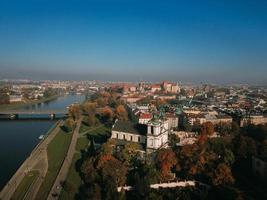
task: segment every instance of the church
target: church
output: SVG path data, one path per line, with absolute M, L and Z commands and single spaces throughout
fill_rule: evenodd
M 112 133 L 111 138 L 127 142 L 135 142 L 139 143 L 145 148 L 147 153 L 149 153 L 153 152 L 158 149 L 167 147 L 168 145 L 168 138 L 169 128 L 168 121 L 160 119 L 152 119 L 147 123 L 145 124 L 135 123 L 131 121 L 123 121 L 117 120 L 113 126 L 112 129 Z

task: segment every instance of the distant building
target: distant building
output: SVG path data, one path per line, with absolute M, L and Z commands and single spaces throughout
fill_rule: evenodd
M 23 100 L 22 95 L 10 95 L 9 97 L 9 101 L 10 103 L 21 102 Z
M 246 125 L 247 124 L 259 125 L 262 124 L 267 124 L 267 116 L 261 115 L 256 115 L 254 116 L 250 116 L 250 118 L 245 119 L 245 118 L 241 120 L 240 125 L 242 127 Z

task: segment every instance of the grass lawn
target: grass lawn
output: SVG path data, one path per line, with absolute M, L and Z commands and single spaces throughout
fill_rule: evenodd
M 40 200 L 42 199 L 46 199 L 53 185 L 59 171 L 63 162 L 71 141 L 72 135 L 71 133 L 67 133 L 62 130 L 60 130 L 58 134 L 55 137 L 50 143 L 48 146 L 48 162 L 49 166 L 48 167 L 48 171 L 40 188 L 37 194 L 37 195 L 36 199 Z
M 84 137 L 82 137 L 78 138 L 76 146 L 76 150 L 78 151 L 85 150 L 87 148 L 90 141 L 85 135 Z
M 11 199 L 20 200 L 22 200 L 26 194 L 28 190 L 31 186 L 34 181 L 35 181 L 39 174 L 39 172 L 37 171 L 31 171 L 27 173 L 24 177 L 19 185 L 15 191 Z
M 76 153 L 73 158 L 72 163 L 69 170 L 67 177 L 59 198 L 61 200 L 73 200 L 75 199 L 75 195 L 77 194 L 82 183 L 82 180 L 80 176 L 79 171 L 80 170 L 78 166 L 81 158 L 81 153 Z

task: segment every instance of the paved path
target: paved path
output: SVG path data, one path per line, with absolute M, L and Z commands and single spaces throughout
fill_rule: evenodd
M 76 146 L 77 140 L 79 136 L 79 131 L 81 124 L 82 119 L 80 119 L 77 123 L 77 125 L 74 131 L 72 138 L 71 143 L 68 150 L 67 154 L 65 158 L 62 166 L 54 183 L 52 189 L 51 189 L 49 194 L 47 200 L 53 200 L 58 199 L 60 193 L 62 189 L 61 182 L 63 182 L 66 180 L 68 173 L 70 167 L 72 162 L 73 157 L 76 151 Z
M 64 122 L 60 121 L 56 128 L 41 142 L 38 144 L 29 156 L 20 167 L 5 186 L 1 192 L 0 195 L 0 199 L 3 200 L 8 200 L 10 199 L 17 188 L 19 184 L 27 173 L 32 170 L 37 170 L 39 171 L 39 175 L 37 179 L 34 183 L 30 188 L 30 191 L 27 192 L 26 196 L 30 197 L 30 199 L 34 199 L 35 196 L 30 196 L 27 194 L 36 195 L 35 190 L 40 187 L 41 184 L 43 179 L 42 177 L 46 174 L 48 166 L 46 149 L 47 151 L 47 146 L 59 131 L 60 127 L 63 123 Z

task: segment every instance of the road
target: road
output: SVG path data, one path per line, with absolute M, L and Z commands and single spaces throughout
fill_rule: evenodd
M 62 166 L 60 170 L 52 188 L 48 196 L 47 200 L 54 200 L 58 199 L 59 195 L 61 192 L 62 188 L 61 183 L 65 181 L 67 177 L 69 169 L 71 165 L 73 157 L 76 151 L 76 146 L 77 140 L 79 136 L 79 131 L 81 124 L 82 119 L 80 119 L 77 123 L 77 125 L 73 133 L 72 140 Z M 57 195 L 54 195 L 55 194 Z
M 35 196 L 41 184 L 46 173 L 48 168 L 47 151 L 47 146 L 59 131 L 60 130 L 60 126 L 64 124 L 61 120 L 54 130 L 52 130 L 50 134 L 43 141 L 38 144 L 29 156 L 20 167 L 5 186 L 1 192 L 0 195 L 0 199 L 3 200 L 8 200 L 10 199 L 17 188 L 19 184 L 27 173 L 28 172 L 32 170 L 37 170 L 39 171 L 39 175 L 35 182 L 32 185 L 27 193 L 25 198 L 28 199 L 34 199 Z

